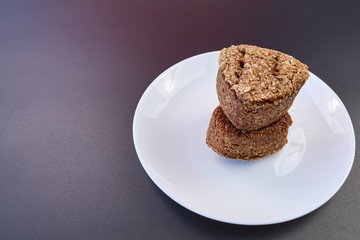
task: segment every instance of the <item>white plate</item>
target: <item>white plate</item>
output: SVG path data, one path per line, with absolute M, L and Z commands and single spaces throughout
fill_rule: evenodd
M 171 198 L 183 206 L 199 214 L 212 219 L 235 224 L 255 225 L 279 223 L 300 217 L 318 208 L 330 199 L 340 188 L 349 174 L 353 163 L 355 151 L 355 138 L 351 119 L 339 97 L 321 80 L 311 73 L 309 79 L 301 90 L 289 112 L 293 120 L 293 125 L 289 128 L 288 143 L 280 152 L 254 162 L 239 161 L 220 157 L 206 146 L 205 140 L 208 124 L 213 111 L 218 104 L 215 85 L 216 81 L 218 51 L 194 56 L 172 66 L 153 81 L 140 99 L 135 113 L 133 125 L 133 134 L 136 150 L 142 165 L 147 173 L 157 186 Z

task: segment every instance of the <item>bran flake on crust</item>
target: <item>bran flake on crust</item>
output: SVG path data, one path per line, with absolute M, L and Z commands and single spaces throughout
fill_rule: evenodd
M 303 64 L 298 60 L 291 56 L 274 50 L 248 45 L 231 46 L 231 47 L 222 49 L 219 56 L 219 62 L 220 70 L 224 75 L 226 80 L 239 98 L 251 102 L 271 102 L 280 99 L 285 99 L 299 91 L 309 76 L 307 65 Z

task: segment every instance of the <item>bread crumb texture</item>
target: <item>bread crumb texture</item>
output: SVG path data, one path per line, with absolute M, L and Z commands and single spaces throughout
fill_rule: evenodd
M 291 56 L 278 51 L 249 45 L 230 46 L 232 47 L 222 49 L 219 56 L 219 61 L 220 71 L 225 75 L 225 81 L 229 83 L 231 89 L 235 91 L 236 96 L 246 101 L 255 102 L 271 102 L 280 99 L 285 99 L 297 93 L 309 77 L 308 66 Z

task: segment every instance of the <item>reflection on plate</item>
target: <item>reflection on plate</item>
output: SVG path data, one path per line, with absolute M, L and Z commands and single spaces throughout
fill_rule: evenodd
M 330 199 L 340 188 L 349 174 L 353 163 L 355 151 L 355 141 L 354 132 L 350 117 L 340 99 L 326 84 L 313 74 L 301 90 L 289 112 L 293 120 L 293 125 L 289 128 L 288 143 L 280 152 L 254 162 L 232 160 L 221 157 L 208 148 L 205 142 L 206 132 L 211 115 L 218 103 L 215 87 L 216 79 L 218 52 L 210 52 L 187 59 L 171 67 L 154 80 L 140 99 L 134 116 L 133 129 L 134 144 L 142 166 L 157 186 L 171 198 L 183 206 L 201 215 L 217 220 L 230 223 L 252 225 L 279 223 L 300 217 L 318 208 Z

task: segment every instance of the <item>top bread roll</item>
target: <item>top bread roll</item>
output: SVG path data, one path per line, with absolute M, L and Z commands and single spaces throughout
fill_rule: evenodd
M 235 127 L 240 130 L 245 131 L 255 130 L 268 125 L 280 119 L 289 109 L 299 91 L 309 77 L 308 66 L 291 56 L 274 50 L 248 45 L 240 45 L 222 49 L 219 56 L 219 69 L 217 77 L 217 92 L 220 104 L 225 114 Z

